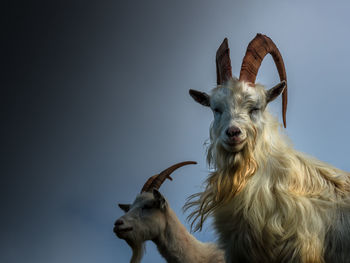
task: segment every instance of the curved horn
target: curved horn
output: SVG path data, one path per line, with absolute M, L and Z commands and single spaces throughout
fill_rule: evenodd
M 281 55 L 278 49 L 271 39 L 265 35 L 257 34 L 255 38 L 248 45 L 246 53 L 243 59 L 240 74 L 239 80 L 254 83 L 260 66 L 264 58 L 268 53 L 271 54 L 276 65 L 279 75 L 281 81 L 287 81 L 286 73 L 284 63 Z M 283 91 L 282 98 L 282 106 L 283 122 L 285 128 L 286 126 L 286 121 L 287 99 L 287 85 Z
M 217 83 L 218 85 L 222 84 L 228 80 L 232 77 L 232 70 L 230 56 L 229 52 L 228 41 L 226 37 L 218 49 L 216 53 L 216 65 L 217 79 Z
M 162 184 L 168 177 L 169 180 L 173 180 L 172 179 L 170 176 L 170 174 L 180 167 L 191 164 L 197 164 L 197 162 L 191 161 L 187 161 L 185 162 L 181 162 L 174 165 L 164 170 L 160 173 L 156 175 L 152 176 L 147 180 L 142 189 L 141 192 L 147 192 L 152 191 L 153 188 L 159 189 Z

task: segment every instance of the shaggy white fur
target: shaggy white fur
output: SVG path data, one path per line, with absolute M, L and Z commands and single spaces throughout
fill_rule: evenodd
M 265 109 L 266 105 L 282 92 L 284 87 L 283 82 L 267 91 L 260 85 L 253 85 L 233 79 L 224 85 L 216 87 L 210 96 L 204 93 L 190 93 L 196 101 L 210 106 L 214 113 L 214 120 L 210 129 L 210 144 L 208 148 L 207 161 L 215 169 L 207 179 L 205 190 L 190 197 L 185 208 L 195 208 L 189 217 L 193 222 L 195 229 L 201 229 L 204 221 L 211 214 L 214 218 L 214 225 L 219 236 L 221 248 L 225 250 L 226 262 L 300 262 L 307 263 L 330 262 L 349 262 L 350 238 L 338 233 L 344 232 L 349 233 L 350 221 L 350 174 L 295 150 L 281 130 L 281 124 Z M 227 131 L 231 126 L 239 130 L 234 137 L 228 135 Z

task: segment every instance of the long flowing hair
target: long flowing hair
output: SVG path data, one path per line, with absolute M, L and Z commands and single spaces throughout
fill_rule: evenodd
M 325 163 L 294 150 L 288 139 L 280 130 L 280 123 L 265 110 L 263 128 L 255 127 L 248 129 L 248 140 L 243 150 L 236 154 L 228 152 L 212 137 L 208 148 L 207 157 L 208 162 L 214 169 L 205 182 L 206 187 L 203 191 L 190 196 L 184 208 L 193 210 L 188 217 L 194 230 L 201 230 L 204 222 L 210 215 L 214 215 L 214 219 L 221 217 L 231 217 L 233 223 L 235 219 L 244 220 L 249 224 L 255 236 L 263 245 L 268 239 L 272 247 L 278 247 L 278 242 L 290 239 L 295 240 L 290 243 L 293 251 L 298 251 L 304 261 L 313 262 L 322 262 L 323 244 L 327 229 L 334 217 L 336 209 L 342 206 L 349 206 L 350 174 Z M 226 214 L 228 206 L 231 214 Z
M 220 143 L 218 139 L 211 134 L 211 142 L 208 147 L 207 152 L 207 162 L 214 170 L 205 181 L 206 186 L 205 191 L 191 195 L 184 207 L 185 210 L 195 207 L 195 210 L 193 210 L 187 219 L 192 220 L 191 227 L 194 231 L 201 230 L 204 222 L 212 213 L 217 208 L 226 203 L 242 190 L 250 177 L 254 174 L 257 168 L 257 164 L 252 153 L 256 139 L 257 131 L 255 127 L 248 130 L 249 135 L 245 147 L 239 153 L 235 154 L 226 151 Z M 194 224 L 198 221 L 198 224 Z

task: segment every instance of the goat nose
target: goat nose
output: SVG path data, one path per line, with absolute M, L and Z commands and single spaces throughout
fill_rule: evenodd
M 226 131 L 226 135 L 231 138 L 234 137 L 239 136 L 241 134 L 241 130 L 237 127 L 232 126 L 234 127 L 229 127 Z
M 115 222 L 115 226 L 123 225 L 124 224 L 123 220 L 119 219 Z

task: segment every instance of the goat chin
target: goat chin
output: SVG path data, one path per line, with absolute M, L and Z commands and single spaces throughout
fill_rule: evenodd
M 246 145 L 246 141 L 244 141 L 246 140 L 242 141 L 236 144 L 230 144 L 225 142 L 221 142 L 222 148 L 224 148 L 225 151 L 231 154 L 233 153 L 237 153 L 243 150 L 243 149 Z
M 145 245 L 144 240 L 142 240 L 140 236 L 132 230 L 130 231 L 125 231 L 118 229 L 115 226 L 114 231 L 115 233 L 118 238 L 125 240 L 132 250 L 132 256 L 130 260 L 130 263 L 137 263 L 141 262 L 142 259 L 144 254 L 145 249 Z
M 186 204 L 184 209 L 194 209 L 189 216 L 194 230 L 200 230 L 207 217 L 212 215 L 214 219 L 214 226 L 219 236 L 219 242 L 225 251 L 227 262 L 276 262 L 300 262 L 304 263 L 333 262 L 348 262 L 350 255 L 350 174 L 295 150 L 291 145 L 287 137 L 280 132 L 280 123 L 266 111 L 264 116 L 265 120 L 263 129 L 255 129 L 255 136 L 251 135 L 247 137 L 247 142 L 242 150 L 238 152 L 229 151 L 220 145 L 217 141 L 212 139 L 208 149 L 207 161 L 215 168 L 206 181 L 206 187 L 204 191 L 191 196 Z
M 145 243 L 130 243 L 127 241 L 130 246 L 132 249 L 132 256 L 130 262 L 131 263 L 137 263 L 141 262 L 144 252 L 145 249 L 144 244 Z

